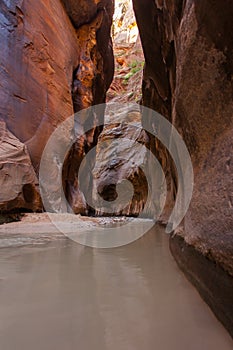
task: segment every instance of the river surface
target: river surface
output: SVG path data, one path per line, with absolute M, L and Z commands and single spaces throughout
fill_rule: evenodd
M 42 238 L 38 244 L 34 242 L 16 247 L 17 236 L 0 250 L 0 350 L 7 350 L 129 350 L 229 350 L 233 348 L 233 342 L 228 334 L 178 268 L 169 251 L 168 238 L 161 227 L 155 226 L 152 230 L 134 243 L 116 249 L 94 249 L 80 245 L 64 237 L 58 237 L 50 242 L 43 242 Z

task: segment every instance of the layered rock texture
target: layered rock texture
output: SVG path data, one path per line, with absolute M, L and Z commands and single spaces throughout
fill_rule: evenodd
M 233 148 L 233 102 L 232 98 L 233 88 L 233 34 L 232 29 L 233 3 L 229 0 L 223 3 L 219 1 L 209 0 L 197 1 L 193 0 L 183 1 L 133 0 L 146 61 L 143 83 L 143 104 L 157 110 L 172 122 L 183 136 L 193 161 L 195 180 L 193 198 L 188 212 L 181 226 L 172 241 L 178 243 L 179 250 L 175 244 L 173 251 L 182 268 L 189 274 L 207 300 L 211 300 L 211 306 L 215 305 L 215 312 L 233 334 L 233 321 L 230 309 L 230 296 L 232 283 L 230 277 L 227 292 L 229 297 L 224 300 L 218 294 L 221 289 L 221 284 L 226 282 L 226 276 L 233 276 L 233 184 L 232 180 L 233 162 L 232 154 Z M 178 236 L 182 238 L 190 249 L 194 247 L 194 251 L 199 252 L 205 257 L 206 261 L 213 261 L 213 269 L 216 265 L 226 273 L 223 277 L 217 272 L 212 283 L 218 284 L 219 288 L 211 289 L 211 285 L 207 283 L 207 275 L 201 274 L 201 266 L 195 265 L 195 258 L 187 266 L 183 255 L 188 250 L 183 248 Z M 172 164 L 165 149 L 151 139 L 151 146 L 164 162 L 169 181 L 171 185 L 170 192 L 175 196 L 176 179 Z
M 42 206 L 38 189 L 38 182 L 26 146 L 22 143 L 11 133 L 7 130 L 5 122 L 0 122 L 0 185 L 1 189 L 0 196 L 0 210 L 4 212 L 18 208 L 22 210 L 26 209 L 34 211 L 41 210 Z
M 105 114 L 105 126 L 99 138 L 97 146 L 97 155 L 94 169 L 93 196 L 97 215 L 109 215 L 108 211 L 105 211 L 104 206 L 101 202 L 102 199 L 107 202 L 115 202 L 110 211 L 110 215 L 119 215 L 138 216 L 144 209 L 147 199 L 148 190 L 147 185 L 147 181 L 143 172 L 143 168 L 147 160 L 147 155 L 146 148 L 141 146 L 148 144 L 149 139 L 141 125 L 141 116 L 140 111 L 129 109 L 126 104 L 124 111 L 124 106 L 119 105 L 118 111 L 109 115 Z M 148 208 L 144 213 L 149 215 Z M 98 202 L 98 195 L 100 199 Z
M 0 117 L 6 124 L 7 129 L 22 143 L 27 147 L 35 171 L 38 176 L 40 160 L 45 145 L 49 137 L 58 124 L 78 110 L 104 101 L 106 92 L 111 82 L 113 73 L 113 61 L 110 31 L 113 12 L 113 1 L 64 1 L 64 5 L 60 0 L 44 1 L 30 1 L 15 0 L 10 1 L 1 1 L 0 36 L 1 49 L 0 54 L 1 67 L 0 71 L 1 81 L 0 104 Z M 85 154 L 86 150 L 96 143 L 96 139 L 100 130 L 96 127 L 93 119 L 92 128 L 88 140 L 85 134 L 79 143 L 80 153 L 71 156 L 72 170 L 68 169 L 69 181 L 66 185 L 67 196 L 71 197 L 71 202 L 80 201 L 77 198 L 76 169 L 80 154 Z M 14 177 L 10 177 L 4 181 L 9 188 L 15 186 Z M 85 203 L 80 210 L 86 211 Z M 36 201 L 30 208 L 37 207 Z M 13 197 L 9 195 L 9 203 Z M 15 200 L 19 197 L 17 192 Z M 6 209 L 11 207 L 6 205 Z

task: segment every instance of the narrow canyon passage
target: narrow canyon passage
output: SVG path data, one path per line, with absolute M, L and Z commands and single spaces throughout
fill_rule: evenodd
M 232 350 L 233 324 L 233 137 L 233 33 L 232 29 L 233 1 L 227 0 L 224 7 L 220 0 L 114 0 L 10 0 L 3 0 L 0 6 L 0 237 L 0 350 L 156 350 Z M 160 123 L 154 112 L 162 118 Z M 111 235 L 112 227 L 117 233 Z
M 51 350 L 95 349 L 100 350 L 155 350 L 174 350 L 187 349 L 192 350 L 203 349 L 207 350 L 232 349 L 232 341 L 229 335 L 178 268 L 169 251 L 168 238 L 161 227 L 155 226 L 150 232 L 134 243 L 117 249 L 98 250 L 81 246 L 59 235 L 49 244 L 41 233 L 34 236 L 33 245 L 29 244 L 21 247 L 23 234 L 14 236 L 4 233 L 5 248 L 1 248 L 0 263 L 0 306 L 1 312 L 0 335 L 0 348 L 6 350 L 18 349 Z M 140 223 L 135 222 L 135 230 Z M 50 231 L 49 237 L 54 236 Z

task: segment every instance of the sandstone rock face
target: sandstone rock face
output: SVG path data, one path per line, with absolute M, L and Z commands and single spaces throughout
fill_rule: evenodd
M 5 121 L 10 131 L 21 141 L 27 144 L 34 168 L 38 170 L 42 150 L 51 132 L 58 123 L 65 119 L 73 113 L 71 90 L 73 71 L 79 62 L 79 47 L 75 30 L 70 22 L 60 1 L 55 0 L 48 2 L 40 1 L 26 1 L 17 0 L 9 2 L 4 1 L 2 5 L 1 30 L 1 74 L 0 115 Z
M 98 139 L 96 155 L 96 161 L 93 173 L 93 194 L 92 196 L 96 215 L 115 215 L 136 216 L 154 218 L 158 219 L 161 209 L 164 205 L 165 196 L 162 190 L 165 186 L 164 179 L 155 163 L 148 148 L 150 139 L 142 127 L 140 107 L 135 104 L 114 104 L 108 106 L 105 117 L 105 126 Z M 150 176 L 150 167 L 153 167 L 154 172 L 153 177 Z
M 195 188 L 190 208 L 184 222 L 184 234 L 187 241 L 212 256 L 227 269 L 233 273 L 233 260 L 225 257 L 224 245 L 226 245 L 228 253 L 233 252 L 232 230 L 233 220 L 232 210 L 233 188 L 231 175 L 232 169 L 232 154 L 233 140 L 232 136 L 233 122 L 232 80 L 233 36 L 231 29 L 231 20 L 233 12 L 233 4 L 229 0 L 225 6 L 215 1 L 183 1 L 165 2 L 148 0 L 143 2 L 134 0 L 134 6 L 144 49 L 146 62 L 143 86 L 143 104 L 153 108 L 168 118 L 176 127 L 183 137 L 185 141 L 192 158 L 195 175 Z
M 98 200 L 98 196 L 109 202 L 115 201 L 119 193 L 118 185 L 125 183 L 124 195 L 130 194 L 129 182 L 127 185 L 126 181 L 130 182 L 133 187 L 133 197 L 122 206 L 123 198 L 121 198 L 120 203 L 114 204 L 111 214 L 118 215 L 127 215 L 136 216 L 140 214 L 144 208 L 147 198 L 147 182 L 144 178 L 142 169 L 147 159 L 146 149 L 141 147 L 142 144 L 146 145 L 148 138 L 141 126 L 141 117 L 140 112 L 134 111 L 131 112 L 126 110 L 127 115 L 124 119 L 130 120 L 135 124 L 121 123 L 118 119 L 118 115 L 114 114 L 110 116 L 105 114 L 105 123 L 107 124 L 100 135 L 98 140 L 96 161 L 94 169 L 93 194 L 93 198 L 96 210 L 96 215 L 106 215 L 108 214 L 101 205 Z
M 143 91 L 143 104 L 157 110 L 171 121 L 182 135 L 191 155 L 194 167 L 195 183 L 193 196 L 191 204 L 182 226 L 177 234 L 183 236 L 186 242 L 194 247 L 200 252 L 221 266 L 224 270 L 233 275 L 233 235 L 232 231 L 233 223 L 233 184 L 232 180 L 233 162 L 233 140 L 232 136 L 233 128 L 233 103 L 232 99 L 233 85 L 233 36 L 232 27 L 233 5 L 232 1 L 223 2 L 211 0 L 196 1 L 192 0 L 187 1 L 133 0 L 134 7 L 144 50 L 146 63 L 144 72 Z M 171 170 L 171 161 L 167 162 L 167 152 L 159 146 L 155 148 L 154 152 L 161 152 L 162 158 L 166 160 L 166 170 L 169 174 L 171 183 L 175 183 L 176 179 Z M 151 139 L 151 149 L 155 142 Z
M 61 0 L 74 26 L 77 28 L 92 21 L 96 15 L 99 10 L 103 10 L 104 9 L 109 17 L 111 23 L 111 19 L 110 16 L 112 15 L 113 7 L 113 1 L 111 0 L 78 0 L 80 1 L 72 0 Z
M 70 6 L 65 8 L 60 0 L 44 1 L 30 1 L 14 0 L 9 2 L 5 1 L 1 2 L 1 10 L 0 57 L 1 63 L 0 74 L 1 80 L 0 103 L 0 119 L 5 121 L 8 129 L 22 142 L 27 146 L 36 173 L 38 173 L 41 156 L 45 145 L 49 137 L 58 124 L 77 111 L 92 104 L 103 102 L 113 74 L 113 60 L 110 33 L 111 20 L 113 11 L 113 1 L 100 2 L 98 6 L 96 1 L 66 1 L 65 3 Z M 88 139 L 90 144 L 95 143 L 100 130 L 95 128 L 95 124 L 93 120 L 93 137 Z M 67 196 L 75 196 L 78 190 L 71 190 L 67 189 Z M 75 92 L 77 79 L 80 97 L 78 101 Z M 80 19 L 73 20 L 70 9 L 76 13 Z M 102 17 L 100 21 L 95 19 L 99 10 L 102 11 Z M 92 90 L 92 95 L 89 99 L 86 89 Z M 79 74 L 80 67 L 84 68 L 86 74 Z M 71 162 L 75 163 L 79 155 L 75 155 Z M 91 77 L 88 69 L 92 64 Z M 84 143 L 81 142 L 80 148 L 84 148 Z M 81 202 L 78 198 L 71 200 Z M 75 186 L 72 180 L 70 186 Z
M 0 184 L 1 188 L 0 197 L 0 210 L 4 212 L 14 209 L 26 209 L 34 211 L 40 210 L 42 207 L 38 190 L 38 181 L 31 162 L 26 146 L 22 143 L 11 133 L 7 130 L 5 122 L 0 122 Z
M 133 8 L 132 2 L 128 0 L 115 0 L 115 11 L 113 19 L 113 24 L 112 33 L 115 46 L 125 46 L 136 43 L 138 35 L 138 29 L 134 13 Z
M 110 35 L 110 30 L 112 22 L 113 8 L 113 1 L 101 2 L 90 7 L 91 9 L 95 9 L 94 18 L 90 23 L 84 24 L 77 29 L 77 37 L 80 47 L 80 62 L 73 74 L 72 91 L 72 97 L 75 113 L 94 105 L 105 103 L 106 93 L 113 78 L 114 67 L 112 43 Z M 104 107 L 98 115 L 93 111 L 88 112 L 88 118 L 84 118 L 89 126 L 89 129 L 85 134 L 81 120 L 79 129 L 80 137 L 74 145 L 67 157 L 64 167 L 64 187 L 70 204 L 74 213 L 88 214 L 90 209 L 86 202 L 85 197 L 79 188 L 78 174 L 80 165 L 85 156 L 96 144 L 104 122 Z M 94 166 L 95 158 L 93 162 L 86 171 L 88 175 L 85 180 L 87 188 L 92 188 L 92 169 Z M 78 28 L 79 21 L 74 14 L 68 10 L 69 15 Z M 86 10 L 82 14 L 90 8 L 84 6 Z M 97 123 L 101 126 L 96 127 Z
M 102 63 L 104 86 L 103 91 L 100 91 L 99 95 L 95 102 L 96 103 L 100 103 L 104 101 L 106 91 L 111 83 L 113 77 L 114 67 L 112 44 L 110 33 L 114 8 L 114 0 L 83 0 L 79 1 L 71 0 L 62 0 L 65 8 L 75 28 L 80 29 L 78 28 L 82 27 L 78 33 L 78 39 L 85 43 L 81 47 L 81 61 L 85 64 L 82 58 L 91 54 L 94 47 L 97 46 L 99 53 L 102 58 Z M 81 66 L 79 63 L 78 69 L 81 70 Z M 97 71 L 99 64 L 96 64 Z M 101 90 L 100 85 L 97 89 Z

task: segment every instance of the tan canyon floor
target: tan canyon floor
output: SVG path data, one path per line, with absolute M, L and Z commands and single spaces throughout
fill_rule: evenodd
M 110 227 L 119 223 L 124 223 L 130 220 L 130 218 L 122 217 L 101 217 L 97 218 L 91 217 L 84 217 L 80 215 L 66 214 L 62 214 L 32 213 L 24 215 L 20 221 L 0 225 L 0 248 L 5 248 L 15 246 L 22 246 L 34 244 L 43 244 L 60 239 L 66 239 L 66 238 L 51 221 L 51 217 L 56 224 L 64 225 L 65 228 L 67 224 L 71 232 L 76 231 L 77 227 L 80 229 L 87 230 L 94 229 L 98 227 Z

